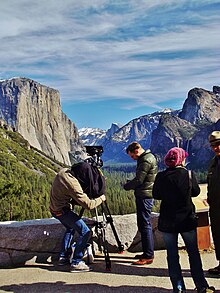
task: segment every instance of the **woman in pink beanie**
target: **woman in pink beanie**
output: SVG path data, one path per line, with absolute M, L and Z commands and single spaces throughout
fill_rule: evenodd
M 198 293 L 215 292 L 215 288 L 209 286 L 204 276 L 202 265 L 197 242 L 197 233 L 196 228 L 197 224 L 194 215 L 195 208 L 191 198 L 199 195 L 200 189 L 194 174 L 195 173 L 191 172 L 192 177 L 190 180 L 188 171 L 185 167 L 185 161 L 188 154 L 184 149 L 178 147 L 174 147 L 169 150 L 164 159 L 167 169 L 157 174 L 153 188 L 153 197 L 156 199 L 161 200 L 160 210 L 160 214 L 158 222 L 158 229 L 162 232 L 164 241 L 167 249 L 167 256 L 169 275 L 173 288 L 173 292 L 186 292 L 185 284 L 183 278 L 181 268 L 179 261 L 178 246 L 178 234 L 181 234 L 186 246 L 190 264 L 191 274 Z
M 186 157 L 188 157 L 188 153 L 183 149 L 178 147 L 174 147 L 169 150 L 164 159 L 166 166 L 170 167 L 174 167 L 182 165 L 186 162 L 185 161 Z

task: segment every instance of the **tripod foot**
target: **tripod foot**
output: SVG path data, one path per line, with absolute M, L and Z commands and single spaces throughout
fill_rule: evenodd
M 120 254 L 124 253 L 124 245 L 122 244 L 121 243 L 118 247 L 118 254 Z

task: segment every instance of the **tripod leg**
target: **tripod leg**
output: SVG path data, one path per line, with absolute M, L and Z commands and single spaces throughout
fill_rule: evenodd
M 108 246 L 105 236 L 105 232 L 104 228 L 99 229 L 101 230 L 101 231 L 100 235 L 103 249 L 103 251 L 105 258 L 106 266 L 106 270 L 111 271 L 111 262 L 109 254 Z
M 114 235 L 118 246 L 118 253 L 123 253 L 124 251 L 124 246 L 119 239 L 119 238 L 118 236 L 114 225 L 113 222 L 110 222 L 110 225 L 112 229 Z
M 118 246 L 118 253 L 123 253 L 124 251 L 124 246 L 121 242 L 118 236 L 117 232 L 113 223 L 113 219 L 111 215 L 110 211 L 106 202 L 105 203 L 105 207 L 107 211 L 108 214 L 106 215 L 107 223 L 111 223 L 110 224 L 111 227 L 115 238 Z M 103 211 L 104 213 L 104 209 L 102 205 Z
M 111 269 L 111 262 L 109 254 L 108 245 L 105 235 L 105 231 L 106 225 L 105 215 L 103 213 L 103 221 L 99 222 L 98 219 L 98 213 L 96 208 L 96 217 L 97 221 L 96 226 L 96 231 L 98 239 L 98 242 L 99 250 L 104 253 L 105 260 L 106 264 L 106 270 L 110 271 Z

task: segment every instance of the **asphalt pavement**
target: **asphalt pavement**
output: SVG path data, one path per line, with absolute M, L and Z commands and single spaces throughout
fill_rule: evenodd
M 95 261 L 91 266 L 93 270 L 89 272 L 81 273 L 69 273 L 69 265 L 61 267 L 54 263 L 49 259 L 45 263 L 39 263 L 30 260 L 25 266 L 7 269 L 0 269 L 0 292 L 13 292 L 17 293 L 34 292 L 48 293 L 55 292 L 72 292 L 99 293 L 116 292 L 137 293 L 141 292 L 148 293 L 163 293 L 172 292 L 171 286 L 168 274 L 165 250 L 155 251 L 155 258 L 153 263 L 149 265 L 139 266 L 131 265 L 134 260 L 134 253 L 125 252 L 122 254 L 110 253 L 111 263 L 111 271 L 106 270 L 105 261 L 102 255 L 95 256 Z M 216 287 L 216 292 L 220 292 L 220 276 L 211 277 L 207 272 L 208 268 L 218 265 L 213 250 L 201 252 L 204 271 L 209 285 Z M 184 278 L 188 292 L 194 292 L 194 285 L 190 273 L 187 252 L 184 250 L 180 250 L 180 259 Z

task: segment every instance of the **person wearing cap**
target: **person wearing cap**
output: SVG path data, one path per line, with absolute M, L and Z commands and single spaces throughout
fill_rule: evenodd
M 70 272 L 86 272 L 90 271 L 90 267 L 86 265 L 84 261 L 82 260 L 84 252 L 87 246 L 87 243 L 91 235 L 91 231 L 82 218 L 72 209 L 75 205 L 79 205 L 84 209 L 92 210 L 102 204 L 106 199 L 105 195 L 95 187 L 92 172 L 89 163 L 84 162 L 72 166 L 71 169 L 67 168 L 63 168 L 58 172 L 53 181 L 50 193 L 50 204 L 49 206 L 52 216 L 60 221 L 66 229 L 66 232 L 63 238 L 62 251 L 60 254 L 59 262 L 65 264 L 68 260 L 68 252 L 66 249 L 70 243 L 71 239 L 71 235 L 75 230 L 78 234 L 78 238 L 75 247 L 73 257 L 71 260 Z M 89 195 L 97 195 L 91 199 Z
M 123 186 L 125 190 L 134 190 L 135 199 L 137 212 L 137 222 L 138 230 L 141 235 L 141 239 L 143 254 L 134 256 L 139 259 L 131 264 L 135 265 L 147 265 L 153 263 L 154 253 L 154 243 L 152 229 L 152 225 L 150 220 L 153 204 L 152 191 L 153 185 L 157 172 L 157 162 L 155 156 L 151 153 L 150 149 L 144 150 L 141 145 L 137 142 L 133 142 L 128 145 L 126 152 L 132 159 L 137 161 L 136 176 L 125 184 Z
M 178 235 L 181 235 L 185 244 L 189 258 L 191 274 L 196 287 L 197 292 L 215 292 L 215 288 L 209 286 L 204 276 L 202 265 L 197 242 L 197 230 L 196 232 L 197 222 L 195 216 L 195 208 L 191 197 L 195 197 L 199 195 L 200 189 L 193 171 L 190 178 L 189 172 L 185 167 L 185 161 L 188 154 L 183 148 L 175 147 L 169 150 L 164 159 L 164 162 L 167 167 L 166 170 L 159 172 L 156 177 L 153 188 L 153 197 L 158 200 L 161 200 L 160 211 L 158 222 L 158 228 L 162 233 L 167 251 L 167 258 L 169 274 L 173 289 L 173 292 L 186 292 L 186 289 L 179 260 L 178 247 Z
M 211 228 L 215 250 L 216 258 L 218 262 L 218 266 L 215 267 L 208 270 L 209 273 L 215 275 L 220 275 L 220 131 L 213 131 L 209 136 L 209 142 L 212 149 L 215 154 L 214 158 L 211 161 L 208 170 L 208 174 L 207 178 L 208 186 L 207 201 L 209 205 L 210 209 L 209 211 L 210 215 Z

